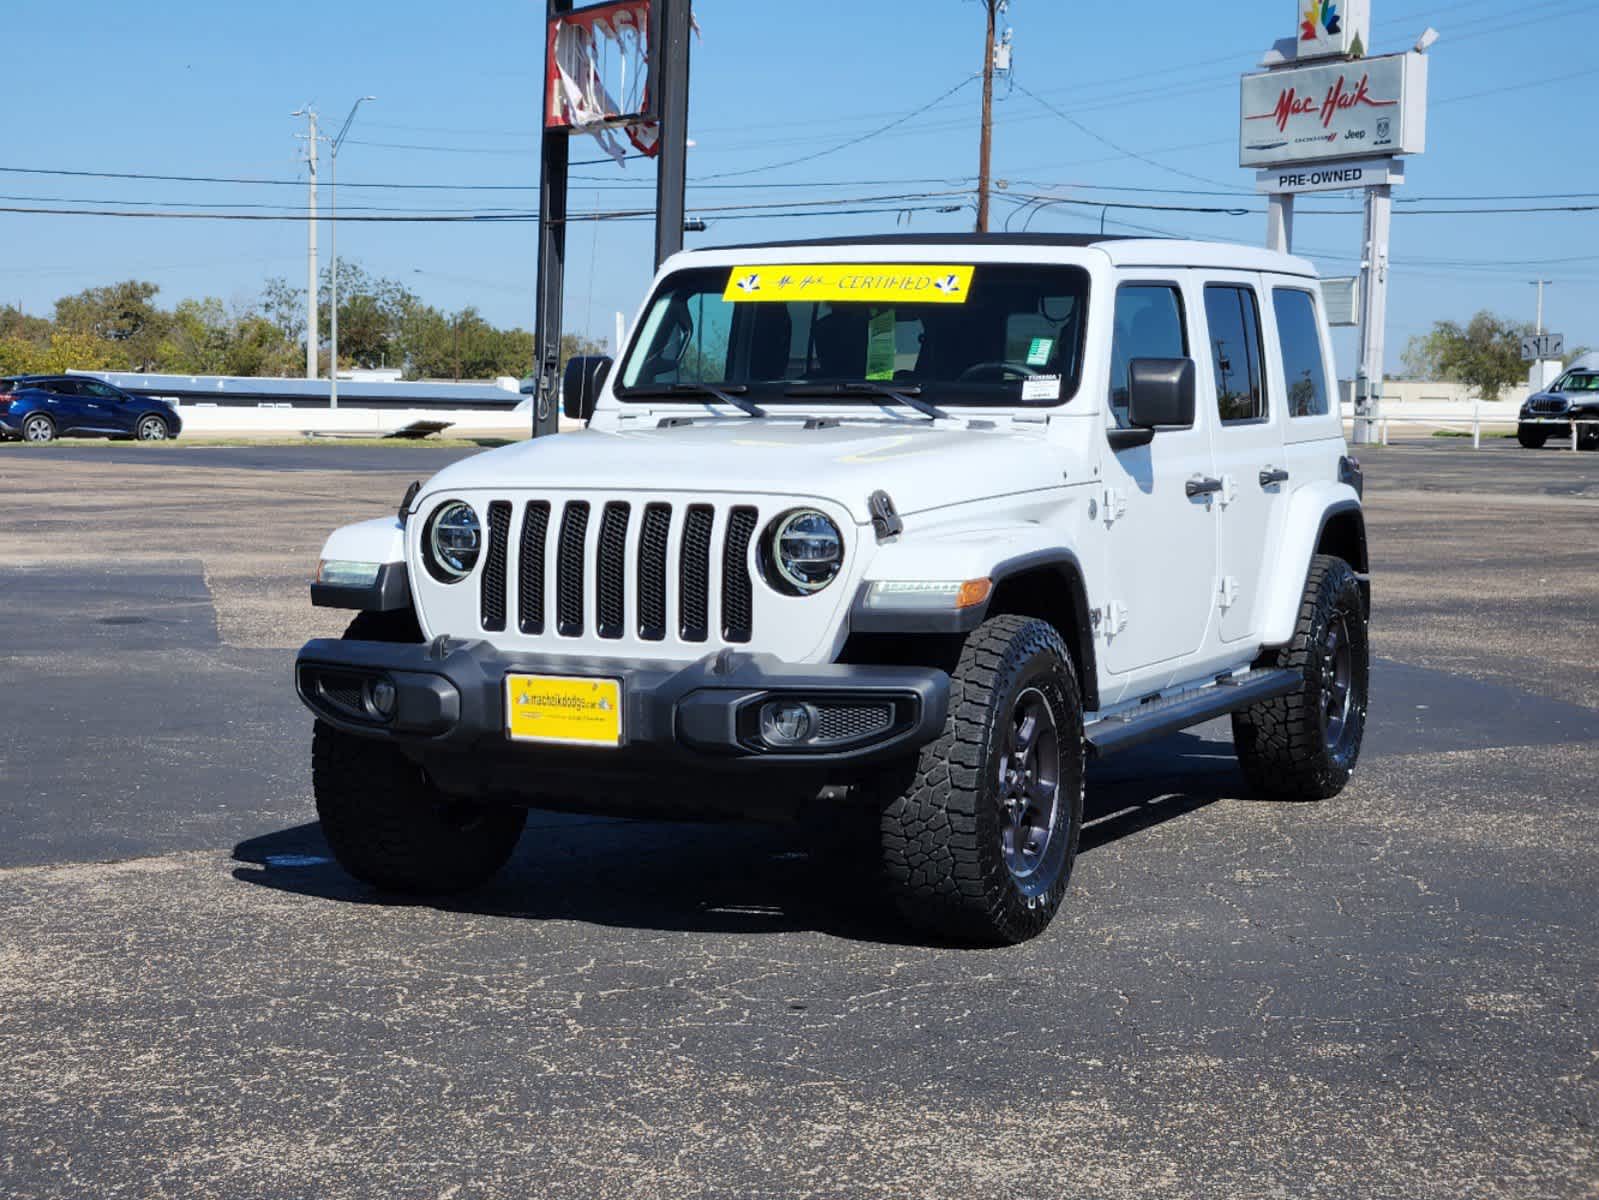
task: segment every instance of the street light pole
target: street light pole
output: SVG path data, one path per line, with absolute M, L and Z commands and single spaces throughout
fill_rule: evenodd
M 1553 282 L 1553 280 L 1539 279 L 1531 282 L 1531 285 L 1536 287 L 1538 291 L 1537 306 L 1536 333 L 1541 336 L 1544 331 L 1544 288 Z
M 306 379 L 313 380 L 318 377 L 319 326 L 318 313 L 318 270 L 317 227 L 318 143 L 323 140 L 318 127 L 319 115 L 313 107 L 307 105 L 290 116 L 308 118 L 309 130 L 306 139 L 309 176 L 308 217 L 308 276 L 306 354 Z
M 336 410 L 338 406 L 338 359 L 339 355 L 338 328 L 339 303 L 338 294 L 337 207 L 337 161 L 339 151 L 349 131 L 360 105 L 364 102 L 376 100 L 375 96 L 362 96 L 354 103 L 339 133 L 332 141 L 330 151 L 330 250 L 332 262 L 330 292 L 331 314 L 330 408 Z

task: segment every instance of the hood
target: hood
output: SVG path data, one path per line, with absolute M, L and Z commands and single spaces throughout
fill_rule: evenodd
M 858 522 L 869 521 L 868 497 L 877 490 L 887 491 L 902 515 L 972 500 L 1043 490 L 1063 485 L 1058 453 L 1040 434 L 1018 433 L 1003 426 L 989 431 L 905 423 L 861 423 L 806 429 L 803 421 L 778 419 L 730 421 L 623 432 L 584 431 L 536 439 L 478 455 L 447 468 L 430 480 L 425 492 L 502 487 L 777 494 L 830 499 L 847 507 Z

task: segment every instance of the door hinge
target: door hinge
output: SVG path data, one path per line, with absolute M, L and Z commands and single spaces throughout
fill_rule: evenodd
M 1115 488 L 1107 488 L 1104 493 L 1103 502 L 1103 519 L 1107 527 L 1112 525 L 1126 513 L 1127 507 L 1127 501 L 1125 493 Z
M 1219 590 L 1219 603 L 1221 610 L 1227 611 L 1237 603 L 1239 592 L 1239 582 L 1236 577 L 1226 576 L 1221 579 Z
M 1218 496 L 1218 500 L 1221 506 L 1225 508 L 1236 500 L 1238 495 L 1238 488 L 1235 476 L 1225 473 L 1222 477 L 1222 488 Z
M 1125 630 L 1128 624 L 1128 612 L 1125 605 L 1112 601 L 1106 603 L 1102 609 L 1096 607 L 1091 618 L 1097 632 L 1102 634 L 1109 640 Z

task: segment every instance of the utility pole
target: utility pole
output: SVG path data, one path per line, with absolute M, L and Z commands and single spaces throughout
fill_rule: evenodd
M 361 103 L 376 100 L 375 96 L 362 96 L 355 101 L 338 135 L 332 139 L 330 146 L 331 169 L 330 232 L 332 266 L 330 295 L 331 313 L 330 408 L 336 410 L 338 406 L 338 272 L 336 191 L 338 153 L 347 136 Z
M 308 270 L 306 356 L 306 379 L 313 380 L 318 378 L 319 325 L 318 312 L 318 200 L 317 196 L 319 147 L 318 114 L 309 104 L 290 115 L 295 117 L 304 116 L 308 121 L 308 133 L 304 136 L 307 143 L 306 159 L 309 173 L 308 220 Z
M 1535 332 L 1539 335 L 1544 334 L 1544 290 L 1546 286 L 1552 284 L 1553 280 L 1539 279 L 1531 282 L 1531 286 L 1535 286 L 1538 290 L 1536 328 Z
M 977 233 L 989 232 L 991 176 L 993 81 L 995 63 L 996 33 L 997 16 L 1002 0 L 981 0 L 986 11 L 986 33 L 983 69 L 982 122 L 980 141 L 980 163 L 978 191 Z

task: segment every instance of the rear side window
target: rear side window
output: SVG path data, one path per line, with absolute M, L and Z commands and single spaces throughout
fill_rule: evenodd
M 1287 390 L 1287 412 L 1293 418 L 1327 415 L 1329 411 L 1329 397 L 1314 297 L 1304 291 L 1280 289 L 1273 291 L 1273 302 Z
M 1209 285 L 1204 292 L 1220 419 L 1225 424 L 1266 420 L 1268 413 L 1261 354 L 1262 345 L 1258 304 L 1253 288 L 1234 285 Z
M 1171 285 L 1134 284 L 1121 287 L 1117 292 L 1112 350 L 1110 407 L 1118 428 L 1128 428 L 1130 364 L 1140 358 L 1185 358 L 1188 354 L 1182 303 L 1179 291 Z

